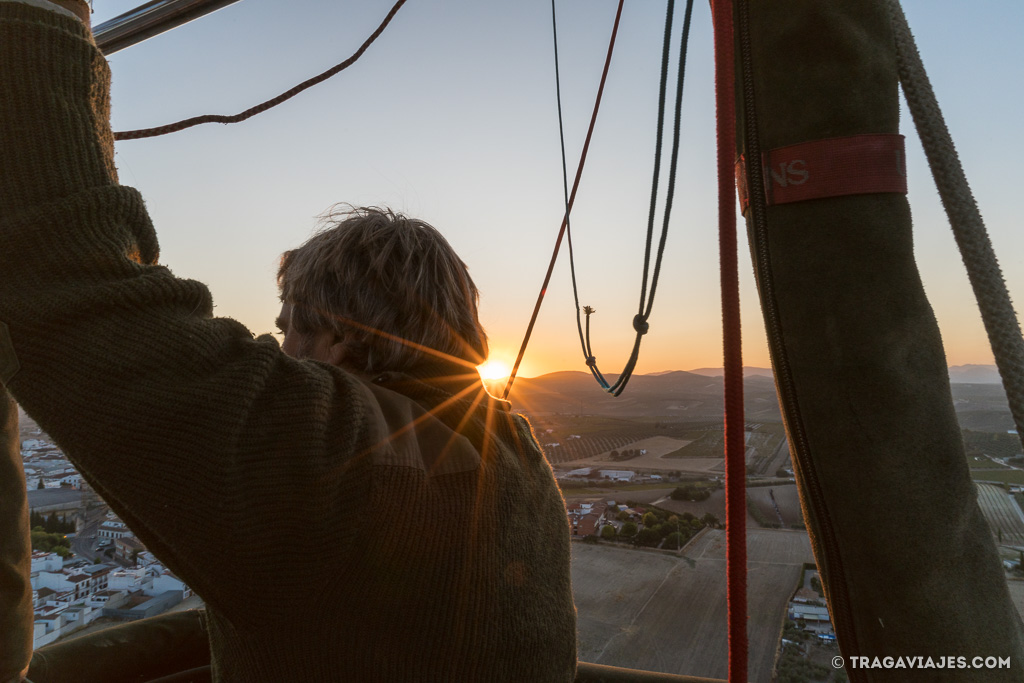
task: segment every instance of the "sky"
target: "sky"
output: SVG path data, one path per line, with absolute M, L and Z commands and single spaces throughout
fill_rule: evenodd
M 115 155 L 122 183 L 141 189 L 160 236 L 163 262 L 179 276 L 204 281 L 212 289 L 217 314 L 238 319 L 256 333 L 272 332 L 279 305 L 274 277 L 279 256 L 311 235 L 319 215 L 335 203 L 386 206 L 429 222 L 442 231 L 467 264 L 481 292 L 481 318 L 491 337 L 491 358 L 511 363 L 522 339 L 558 232 L 563 203 L 549 0 L 482 2 L 475 0 L 409 0 L 375 44 L 349 69 L 280 106 L 238 125 L 209 124 L 159 138 L 118 142 Z M 111 56 L 114 130 L 151 127 L 206 113 L 233 114 L 269 98 L 347 58 L 379 24 L 393 0 L 245 0 Z M 599 119 L 572 219 L 581 305 L 593 305 L 592 341 L 603 372 L 616 374 L 628 358 L 639 297 L 653 158 L 664 1 L 630 0 L 626 4 Z M 1018 228 L 1024 140 L 1017 132 L 1024 67 L 1024 4 L 1007 0 L 904 0 L 904 7 L 1015 300 L 1024 300 L 1024 235 Z M 678 186 L 658 296 L 636 370 L 640 373 L 722 366 L 717 230 L 712 32 L 707 3 L 696 2 L 688 52 Z M 915 223 L 915 254 L 941 329 L 949 365 L 993 362 L 969 284 L 908 114 L 903 110 L 901 132 L 907 136 L 909 196 Z M 557 0 L 560 64 L 570 181 L 585 135 L 616 8 L 616 0 Z M 567 253 L 564 247 L 519 375 L 532 376 L 559 370 L 586 370 L 577 337 Z M 770 362 L 742 222 L 739 227 L 744 364 L 768 368 Z M 95 0 L 94 26 L 142 3 L 138 0 Z M 681 31 L 683 2 L 679 1 L 675 33 Z

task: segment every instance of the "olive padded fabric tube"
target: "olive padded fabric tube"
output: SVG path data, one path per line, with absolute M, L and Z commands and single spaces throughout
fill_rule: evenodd
M 29 581 L 31 550 L 25 477 L 20 454 L 20 441 L 17 406 L 4 387 L 0 384 L 0 681 L 7 681 L 20 675 L 28 663 L 32 651 L 33 621 L 32 589 Z
M 59 642 L 36 651 L 32 658 L 28 676 L 32 683 L 140 683 L 210 664 L 210 652 L 203 610 L 186 610 L 114 626 L 92 634 Z
M 941 338 L 914 261 L 909 205 L 902 194 L 888 193 L 817 199 L 768 207 L 752 204 L 746 213 L 761 300 L 803 507 L 843 655 L 851 681 L 1021 681 L 1024 675 L 1021 620 L 1011 602 L 992 534 L 978 507 L 952 402 Z M 739 144 L 751 188 L 759 187 L 764 170 L 749 161 L 774 148 L 830 138 L 898 132 L 898 94 L 894 43 L 884 3 L 879 0 L 824 2 L 789 0 L 768 3 L 740 0 L 737 6 L 739 125 Z M 934 668 L 867 669 L 851 666 L 851 657 L 965 657 L 968 667 L 975 656 L 1010 658 L 1011 668 Z

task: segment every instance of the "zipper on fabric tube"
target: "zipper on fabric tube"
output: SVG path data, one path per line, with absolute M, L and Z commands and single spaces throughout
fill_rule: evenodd
M 763 191 L 749 191 L 752 216 L 757 276 L 765 318 L 766 330 L 779 396 L 791 441 L 791 452 L 795 455 L 812 512 L 819 523 L 818 528 L 830 586 L 828 594 L 837 636 L 848 655 L 859 651 L 851 613 L 844 569 L 839 557 L 837 540 L 821 487 L 812 463 L 793 378 L 782 336 L 771 269 L 766 201 Z M 748 0 L 739 0 L 736 17 L 742 75 L 744 136 L 749 188 L 764 188 L 754 93 L 752 58 L 749 21 Z M 860 669 L 848 672 L 852 681 L 866 680 Z

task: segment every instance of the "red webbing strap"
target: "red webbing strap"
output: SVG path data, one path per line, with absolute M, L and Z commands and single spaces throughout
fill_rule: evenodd
M 853 136 L 818 140 L 774 149 L 763 155 L 765 194 L 768 206 L 772 205 L 848 195 L 879 193 L 907 193 L 907 185 L 903 136 L 896 134 L 865 134 Z M 743 157 L 736 164 L 739 181 L 739 190 L 742 209 L 746 210 L 749 200 Z
M 737 237 L 736 233 L 734 160 L 736 147 L 735 133 L 734 50 L 732 0 L 711 0 L 714 29 L 719 226 L 724 348 L 726 527 L 727 588 L 729 655 L 729 681 L 733 683 L 747 682 L 748 676 L 746 533 L 745 462 L 744 417 Z

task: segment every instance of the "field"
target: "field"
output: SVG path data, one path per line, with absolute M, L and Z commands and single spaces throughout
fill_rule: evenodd
M 769 491 L 773 491 L 778 508 L 782 515 L 782 525 L 787 528 L 794 524 L 800 525 L 804 524 L 798 495 L 795 484 L 785 484 L 769 487 L 751 487 L 747 489 L 748 512 L 747 523 L 748 528 L 761 529 L 757 516 L 750 511 L 756 506 L 762 518 L 769 522 L 779 522 L 779 518 L 772 505 Z M 707 500 L 698 502 L 680 501 L 669 499 L 658 502 L 657 506 L 679 514 L 687 512 L 699 517 L 709 512 L 724 521 L 725 517 L 725 497 L 724 490 L 718 489 Z
M 682 557 L 599 545 L 573 544 L 573 585 L 579 616 L 580 660 L 645 670 L 719 678 L 727 677 L 727 646 L 724 530 L 711 530 L 688 546 Z M 806 532 L 752 530 L 748 531 L 748 584 L 750 627 L 750 681 L 768 683 L 781 630 L 786 604 L 798 581 L 803 563 L 813 561 Z
M 989 469 L 984 470 L 976 469 L 971 469 L 971 477 L 977 482 L 979 481 L 998 482 L 1017 485 L 1024 485 L 1024 470 L 1008 469 L 995 470 Z
M 1021 453 L 1021 443 L 1017 436 L 1009 434 L 1003 431 L 997 433 L 976 431 L 964 429 L 962 434 L 967 455 L 986 455 L 1001 458 L 1008 458 Z
M 724 471 L 723 457 L 711 458 L 667 459 L 665 456 L 686 446 L 691 442 L 665 436 L 654 436 L 629 443 L 629 448 L 637 450 L 644 449 L 648 451 L 643 455 L 625 460 L 612 460 L 610 456 L 611 449 L 586 460 L 562 463 L 568 465 L 602 467 L 608 469 L 618 469 L 671 471 L 705 473 L 710 472 L 720 473 Z
M 977 484 L 979 504 L 983 514 L 990 525 L 998 543 L 1005 545 L 1024 547 L 1024 519 L 1016 501 L 1004 490 L 998 486 L 987 484 Z
M 724 522 L 725 518 L 725 493 L 723 488 L 713 492 L 709 498 L 703 501 L 680 501 L 669 498 L 656 504 L 660 507 L 678 514 L 687 513 L 700 517 L 709 512 L 713 514 L 720 520 Z
M 787 485 L 754 487 L 747 489 L 747 496 L 748 508 L 755 509 L 760 513 L 761 518 L 773 523 L 778 522 L 787 528 L 795 524 L 800 525 L 804 523 L 796 484 Z M 749 516 L 757 520 L 757 515 L 750 514 Z M 774 505 L 771 497 L 774 493 Z
M 575 489 L 571 488 L 563 488 L 562 493 L 568 502 L 590 501 L 592 502 L 613 500 L 620 504 L 624 504 L 628 500 L 643 504 L 650 504 L 668 497 L 674 489 L 666 488 L 664 484 L 657 485 L 629 485 L 610 488 L 602 488 L 596 487 Z M 664 507 L 662 503 L 658 505 Z

